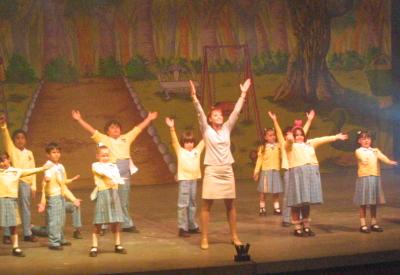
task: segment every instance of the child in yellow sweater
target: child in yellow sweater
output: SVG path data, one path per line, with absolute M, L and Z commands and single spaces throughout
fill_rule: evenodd
M 360 146 L 355 152 L 358 163 L 358 175 L 356 183 L 354 198 L 354 203 L 359 205 L 360 219 L 361 226 L 359 231 L 362 233 L 370 233 L 370 231 L 379 232 L 383 232 L 383 228 L 379 226 L 376 219 L 377 213 L 377 205 L 386 203 L 381 183 L 380 172 L 380 161 L 390 165 L 397 165 L 396 161 L 391 160 L 386 156 L 377 148 L 371 148 L 372 142 L 371 134 L 367 131 L 359 131 L 358 136 L 358 142 Z M 368 205 L 370 207 L 371 219 L 371 225 L 369 230 L 366 224 L 366 209 Z
M 5 227 L 10 228 L 13 249 L 12 250 L 12 255 L 22 257 L 26 256 L 18 246 L 18 237 L 16 229 L 16 226 L 21 223 L 18 211 L 18 202 L 17 204 L 19 183 L 20 178 L 35 174 L 43 171 L 49 168 L 49 164 L 40 168 L 22 169 L 11 167 L 10 162 L 10 156 L 4 152 L 0 154 L 0 227 L 4 228 Z
M 79 178 L 79 175 L 78 175 L 68 180 L 64 166 L 60 163 L 61 149 L 57 143 L 52 142 L 47 145 L 45 149 L 48 159 L 47 164 L 52 166 L 50 169 L 46 171 L 43 183 L 41 201 L 38 207 L 39 213 L 43 213 L 46 208 L 49 245 L 49 249 L 54 250 L 63 250 L 63 246 L 71 245 L 70 241 L 65 241 L 63 232 L 65 220 L 65 198 L 68 198 L 76 207 L 80 207 L 81 200 L 76 198 L 68 188 L 67 184 Z
M 200 233 L 198 225 L 195 220 L 196 208 L 197 179 L 201 178 L 200 161 L 200 157 L 204 147 L 204 140 L 200 141 L 195 147 L 195 140 L 192 132 L 186 132 L 182 135 L 181 142 L 179 142 L 174 125 L 174 120 L 168 117 L 164 120 L 170 129 L 172 144 L 177 156 L 178 169 L 177 174 L 177 179 L 179 183 L 178 208 L 178 236 L 183 237 L 189 237 L 191 233 Z
M 94 223 L 94 230 L 92 236 L 92 246 L 89 253 L 89 256 L 96 257 L 98 253 L 98 234 L 100 233 L 102 224 L 110 224 L 111 230 L 114 234 L 115 240 L 115 253 L 123 254 L 127 253 L 126 249 L 121 245 L 120 234 L 121 224 L 124 220 L 123 214 L 118 193 L 118 187 L 126 183 L 120 176 L 118 168 L 116 164 L 110 162 L 110 153 L 108 148 L 101 144 L 97 149 L 96 157 L 98 161 L 92 164 L 92 170 L 96 187 L 94 200 L 96 204 L 95 207 L 93 225 Z
M 3 141 L 4 150 L 9 154 L 13 167 L 23 169 L 30 169 L 35 167 L 35 160 L 32 152 L 26 148 L 27 140 L 27 133 L 21 129 L 15 130 L 11 136 L 8 129 L 5 115 L 1 115 L 0 118 L 1 133 Z M 34 199 L 36 191 L 36 175 L 31 175 L 20 179 L 18 193 L 18 201 L 21 212 L 21 218 L 23 230 L 24 241 L 37 242 L 38 238 L 32 234 L 31 227 L 31 198 Z M 8 228 L 4 228 L 3 235 L 3 243 L 7 244 L 11 244 L 10 232 Z
M 258 148 L 258 156 L 252 179 L 259 182 L 257 189 L 259 193 L 259 215 L 266 215 L 265 200 L 265 193 L 272 193 L 274 211 L 274 215 L 280 215 L 281 211 L 279 203 L 279 194 L 283 192 L 282 182 L 280 174 L 281 162 L 281 147 L 276 141 L 276 131 L 272 128 L 264 129 L 264 139 L 265 143 Z

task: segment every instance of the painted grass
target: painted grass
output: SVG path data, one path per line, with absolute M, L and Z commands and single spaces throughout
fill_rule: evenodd
M 132 84 L 140 96 L 140 100 L 146 109 L 159 111 L 160 116 L 155 125 L 163 141 L 169 144 L 170 139 L 168 128 L 163 121 L 166 116 L 175 117 L 178 133 L 186 129 L 195 129 L 198 135 L 198 122 L 189 95 L 177 95 L 168 100 L 159 92 L 160 88 L 157 81 L 139 81 Z M 309 109 L 305 106 L 300 105 L 295 108 L 289 108 L 276 104 L 267 98 L 274 96 L 274 91 L 284 79 L 285 75 L 281 74 L 255 76 L 255 87 L 257 98 L 257 102 L 263 127 L 271 127 L 272 123 L 267 115 L 269 109 L 277 114 L 282 127 L 289 125 L 296 119 L 305 119 L 305 113 Z M 255 123 L 244 121 L 243 114 L 232 134 L 232 141 L 236 166 L 235 172 L 238 178 L 247 178 L 251 177 L 254 166 L 249 157 L 249 153 L 257 148 L 258 141 L 256 135 Z M 223 73 L 215 76 L 215 86 L 217 91 L 216 101 L 235 101 L 240 93 L 238 85 L 238 75 L 234 73 Z M 330 171 L 338 167 L 332 163 L 354 163 L 353 153 L 338 151 L 327 144 L 316 151 L 323 171 Z M 334 76 L 344 87 L 356 90 L 365 95 L 371 95 L 368 83 L 362 71 L 352 72 L 333 72 Z M 328 117 L 329 109 L 325 115 L 318 115 L 313 124 L 309 137 L 316 137 L 336 134 L 335 125 Z M 342 130 L 346 132 L 354 129 L 359 129 L 360 126 L 347 122 Z

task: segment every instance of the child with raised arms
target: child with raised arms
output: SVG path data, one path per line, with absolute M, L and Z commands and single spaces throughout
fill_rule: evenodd
M 358 164 L 358 175 L 355 186 L 354 203 L 359 206 L 360 220 L 361 225 L 360 230 L 361 233 L 370 233 L 370 231 L 377 232 L 383 232 L 383 228 L 378 225 L 377 218 L 377 205 L 386 203 L 382 187 L 380 173 L 380 161 L 390 165 L 398 165 L 396 161 L 391 160 L 386 156 L 377 148 L 372 148 L 372 135 L 367 131 L 363 130 L 358 132 L 358 137 L 357 141 L 360 146 L 355 152 Z M 369 205 L 371 218 L 371 225 L 369 229 L 366 223 L 366 210 Z
M 27 133 L 23 130 L 19 129 L 14 131 L 11 138 L 8 128 L 5 115 L 4 114 L 0 116 L 1 135 L 2 135 L 4 149 L 9 154 L 11 162 L 14 168 L 26 169 L 35 168 L 35 160 L 32 152 L 26 148 L 27 140 Z M 32 175 L 21 178 L 19 182 L 18 197 L 18 201 L 22 216 L 21 218 L 23 230 L 23 241 L 37 242 L 38 238 L 32 234 L 31 227 L 31 198 L 34 199 L 36 192 L 36 175 Z M 3 235 L 3 243 L 7 244 L 11 244 L 10 231 L 8 228 L 4 228 Z
M 108 147 L 110 152 L 110 161 L 116 164 L 119 170 L 121 177 L 124 178 L 126 184 L 120 186 L 118 190 L 122 208 L 124 220 L 121 226 L 124 232 L 138 233 L 139 232 L 136 227 L 133 220 L 130 215 L 129 211 L 130 204 L 131 174 L 136 172 L 137 168 L 133 165 L 130 154 L 130 149 L 131 145 L 137 137 L 153 120 L 157 118 L 158 114 L 157 112 L 149 112 L 147 117 L 140 123 L 134 127 L 128 132 L 124 134 L 121 133 L 122 127 L 120 123 L 115 120 L 111 120 L 106 123 L 104 128 L 105 134 L 101 133 L 84 120 L 78 110 L 72 110 L 72 117 L 86 130 L 92 135 L 91 137 L 96 143 L 100 143 Z
M 196 210 L 196 201 L 197 179 L 201 178 L 200 161 L 200 157 L 204 147 L 204 142 L 202 139 L 195 147 L 195 139 L 192 131 L 183 132 L 180 142 L 179 142 L 174 125 L 174 120 L 168 117 L 165 120 L 167 125 L 170 129 L 171 138 L 173 147 L 177 156 L 178 169 L 177 174 L 177 179 L 179 183 L 178 208 L 178 236 L 183 237 L 189 237 L 191 233 L 200 233 L 199 227 L 195 220 Z

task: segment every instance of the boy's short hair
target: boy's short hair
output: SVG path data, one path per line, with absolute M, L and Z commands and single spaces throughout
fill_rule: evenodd
M 27 135 L 26 131 L 25 131 L 21 129 L 18 129 L 14 131 L 12 135 L 12 138 L 15 142 L 16 137 L 18 134 L 22 134 L 25 138 L 26 139 L 27 139 Z
M 57 150 L 61 151 L 61 148 L 58 143 L 54 142 L 50 142 L 50 143 L 46 145 L 45 150 L 48 155 L 51 151 L 56 149 Z
M 107 121 L 104 126 L 104 131 L 106 134 L 108 130 L 111 125 L 117 125 L 121 130 L 122 128 L 122 126 L 120 122 L 114 119 Z
M 194 136 L 193 131 L 187 131 L 183 132 L 181 136 L 180 141 L 181 146 L 184 146 L 185 143 L 195 143 L 196 141 L 195 137 Z
M 9 159 L 9 154 L 7 152 L 3 151 L 1 151 L 0 154 L 0 160 L 2 163 L 5 159 Z

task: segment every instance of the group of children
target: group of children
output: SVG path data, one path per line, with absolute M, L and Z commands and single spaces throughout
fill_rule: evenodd
M 46 211 L 46 226 L 49 242 L 49 249 L 60 250 L 71 243 L 64 239 L 63 229 L 65 220 L 66 205 L 79 210 L 81 200 L 75 197 L 69 189 L 67 185 L 80 177 L 78 175 L 68 179 L 64 166 L 60 163 L 61 149 L 57 143 L 49 143 L 45 149 L 48 160 L 44 166 L 36 168 L 32 152 L 25 148 L 27 137 L 25 131 L 17 130 L 11 137 L 8 131 L 6 120 L 3 114 L 0 118 L 0 126 L 6 152 L 0 153 L 0 227 L 4 228 L 4 242 L 11 242 L 13 256 L 25 256 L 19 247 L 16 226 L 20 224 L 19 203 L 22 213 L 24 240 L 34 242 L 38 240 L 31 232 L 30 201 L 36 191 L 36 181 L 35 174 L 43 172 L 42 195 L 38 209 L 39 213 Z M 297 237 L 315 236 L 310 227 L 310 205 L 323 203 L 319 163 L 314 150 L 321 145 L 349 138 L 344 134 L 310 139 L 306 138 L 315 115 L 312 110 L 307 116 L 307 121 L 303 128 L 301 120 L 282 130 L 274 113 L 268 112 L 274 126 L 264 130 L 264 144 L 259 147 L 253 178 L 258 181 L 259 203 L 259 215 L 266 215 L 265 193 L 272 193 L 274 214 L 283 216 L 282 226 L 294 225 L 293 235 Z M 115 237 L 115 252 L 123 254 L 127 253 L 121 242 L 120 231 L 138 232 L 129 213 L 130 181 L 131 176 L 137 169 L 130 158 L 130 147 L 139 134 L 159 115 L 155 112 L 150 112 L 142 122 L 125 134 L 121 134 L 121 126 L 118 121 L 111 121 L 105 125 L 105 134 L 100 133 L 83 119 L 79 111 L 72 111 L 72 118 L 91 134 L 93 141 L 97 143 L 96 156 L 97 161 L 91 165 L 95 186 L 90 198 L 95 202 L 93 223 L 92 246 L 88 254 L 94 258 L 98 253 L 98 236 L 107 228 L 103 225 L 109 225 Z M 203 139 L 197 145 L 192 131 L 184 132 L 180 140 L 177 137 L 174 120 L 167 117 L 165 121 L 170 130 L 172 145 L 177 156 L 177 180 L 179 184 L 178 207 L 178 235 L 183 238 L 200 232 L 200 228 L 196 221 L 196 200 L 197 180 L 201 178 L 200 158 L 205 146 Z M 355 153 L 358 163 L 358 172 L 354 201 L 360 208 L 360 233 L 383 232 L 376 219 L 377 205 L 385 202 L 381 184 L 379 161 L 395 166 L 398 162 L 388 159 L 378 148 L 372 148 L 372 137 L 368 131 L 360 131 L 357 140 L 360 146 Z M 366 210 L 369 205 L 371 213 L 371 224 L 368 228 L 366 221 Z M 283 195 L 282 210 L 279 201 L 281 192 Z M 283 170 L 283 184 L 280 176 Z M 80 232 L 73 234 L 80 237 Z

